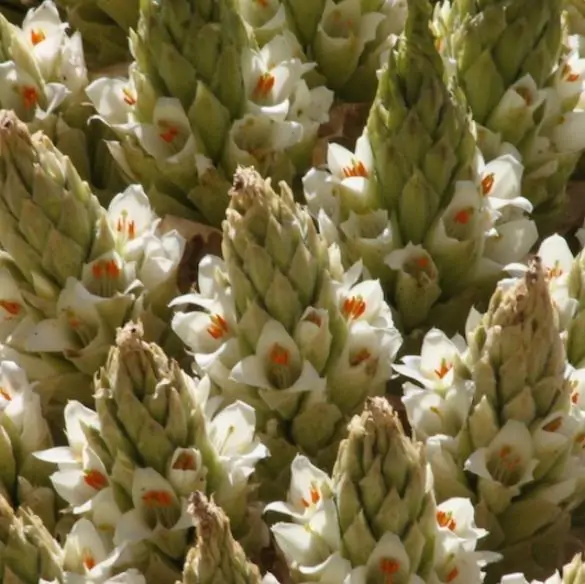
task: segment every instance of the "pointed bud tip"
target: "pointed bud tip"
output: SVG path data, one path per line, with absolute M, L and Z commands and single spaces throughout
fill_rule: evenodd
M 30 141 L 30 134 L 25 123 L 20 120 L 12 110 L 0 110 L 0 153 L 1 155 L 2 145 L 7 141 L 14 137 L 16 137 Z
M 141 347 L 144 334 L 144 330 L 142 322 L 139 320 L 135 322 L 129 322 L 122 327 L 117 329 L 116 340 L 116 344 L 119 348 L 131 346 L 132 347 Z
M 234 173 L 233 185 L 229 192 L 231 198 L 229 206 L 243 213 L 254 204 L 264 201 L 269 193 L 272 193 L 271 183 L 270 179 L 265 179 L 256 171 L 254 167 L 245 167 L 239 166 Z
M 222 528 L 229 523 L 229 519 L 225 515 L 222 509 L 215 504 L 212 499 L 208 499 L 206 495 L 200 491 L 196 491 L 192 493 L 189 502 L 188 511 L 194 518 L 197 525 L 197 535 L 198 541 L 202 543 L 210 540 L 210 539 L 217 530 Z

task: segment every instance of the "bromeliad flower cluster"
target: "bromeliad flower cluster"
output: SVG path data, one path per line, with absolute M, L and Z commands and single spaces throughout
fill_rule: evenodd
M 569 180 L 583 151 L 582 0 L 131 0 L 31 0 L 30 11 L 11 0 L 0 7 L 0 582 L 20 584 L 573 584 L 585 582 L 581 538 L 585 511 L 585 251 L 571 252 L 585 240 L 585 227 L 573 237 L 559 221 Z

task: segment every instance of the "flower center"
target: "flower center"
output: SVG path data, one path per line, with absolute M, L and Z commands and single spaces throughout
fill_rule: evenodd
M 225 336 L 229 332 L 229 328 L 227 322 L 220 314 L 214 314 L 209 317 L 212 324 L 206 329 L 209 335 L 214 339 L 219 339 Z
M 459 571 L 457 567 L 455 567 L 447 574 L 446 579 L 446 583 L 449 583 L 454 581 L 459 575 Z
M 555 432 L 561 427 L 562 423 L 562 418 L 563 417 L 559 416 L 549 422 L 545 425 L 543 426 L 543 430 L 549 432 Z
M 102 473 L 96 470 L 89 470 L 84 472 L 84 481 L 87 485 L 96 490 L 101 490 L 108 485 L 108 481 L 106 476 Z
M 7 401 L 12 401 L 12 396 L 2 387 L 0 387 L 0 397 Z
M 342 307 L 342 313 L 345 318 L 355 320 L 362 316 L 365 312 L 367 307 L 366 303 L 361 295 L 346 298 L 343 302 Z
M 312 481 L 309 491 L 309 498 L 301 498 L 301 503 L 304 508 L 308 508 L 312 506 L 317 505 L 321 499 L 321 495 L 318 486 Z
M 363 348 L 357 352 L 352 355 L 350 355 L 349 360 L 350 365 L 353 367 L 357 366 L 371 358 L 371 353 L 367 349 Z
M 398 573 L 400 569 L 400 564 L 396 560 L 389 558 L 382 558 L 379 564 L 379 568 L 380 572 L 384 575 L 385 579 L 385 584 L 393 584 L 394 579 L 394 575 Z
M 459 210 L 454 216 L 454 221 L 459 224 L 466 225 L 470 220 L 473 213 L 473 208 L 469 207 L 464 209 Z
M 177 458 L 175 462 L 172 467 L 174 470 L 193 471 L 197 470 L 197 465 L 194 457 L 192 453 L 186 452 L 182 452 Z
M 269 364 L 267 372 L 267 377 L 274 388 L 279 389 L 285 389 L 290 387 L 294 382 L 294 374 L 291 362 L 291 356 L 290 351 L 278 343 L 274 343 L 268 355 Z
M 264 72 L 258 79 L 255 86 L 253 94 L 258 98 L 266 98 L 275 85 L 275 78 L 270 72 Z
M 575 73 L 572 69 L 569 64 L 565 64 L 562 69 L 562 75 L 565 80 L 569 82 L 575 82 L 579 80 L 580 78 L 579 74 Z
M 529 89 L 524 87 L 519 87 L 515 88 L 515 90 L 518 95 L 523 98 L 527 106 L 528 106 L 532 105 L 533 101 L 533 97 Z
M 44 33 L 41 29 L 35 30 L 37 29 L 32 29 L 30 35 L 31 43 L 35 46 L 46 39 L 46 35 Z
M 494 173 L 490 173 L 482 178 L 481 183 L 482 195 L 487 196 L 491 191 L 493 187 L 495 181 L 495 177 Z
M 10 315 L 10 317 L 14 317 L 19 315 L 22 309 L 21 304 L 17 302 L 4 300 L 0 300 L 0 307 Z
M 579 447 L 583 448 L 585 445 L 585 432 L 581 432 L 575 436 L 575 442 Z
M 499 482 L 504 485 L 511 485 L 515 484 L 520 480 L 522 473 L 522 460 L 520 456 L 516 454 L 510 445 L 504 445 L 499 449 L 494 457 L 492 457 L 488 464 L 489 470 L 494 480 Z
M 351 36 L 353 32 L 353 26 L 354 24 L 352 20 L 345 17 L 341 10 L 335 10 L 330 13 L 324 27 L 328 35 L 332 37 L 343 38 L 347 38 Z
M 123 99 L 126 104 L 130 106 L 131 106 L 135 105 L 137 101 L 135 96 L 133 92 L 128 88 L 124 88 L 122 91 L 123 95 Z
M 357 177 L 369 178 L 369 173 L 364 164 L 360 161 L 354 158 L 350 166 L 343 167 L 342 171 L 344 178 Z
M 423 254 L 411 255 L 404 263 L 403 268 L 404 272 L 408 274 L 419 282 L 429 278 L 434 279 L 433 268 L 429 255 Z
M 575 391 L 571 394 L 571 401 L 573 404 L 577 404 L 579 400 L 580 395 L 579 392 Z
M 35 87 L 29 86 L 24 86 L 22 89 L 22 97 L 26 108 L 29 109 L 35 106 L 38 102 L 38 93 Z
M 151 490 L 146 492 L 142 496 L 142 500 L 145 506 L 149 509 L 166 508 L 171 506 L 173 502 L 173 498 L 169 492 L 164 490 Z
M 446 359 L 444 357 L 441 361 L 440 366 L 439 368 L 434 370 L 435 375 L 440 379 L 442 380 L 451 370 L 453 366 L 453 364 L 452 363 L 448 363 Z
M 315 311 L 311 311 L 313 312 L 308 313 L 303 320 L 309 322 L 311 322 L 317 326 L 320 327 L 322 326 L 322 320 L 318 313 Z
M 448 512 L 438 511 L 436 516 L 438 522 L 441 527 L 445 527 L 454 532 L 457 526 L 456 522 L 453 518 L 452 512 Z
M 121 271 L 115 260 L 111 259 L 112 260 L 102 260 L 94 262 L 92 266 L 92 274 L 95 280 L 100 280 L 103 278 L 110 280 L 117 279 L 120 275 Z
M 84 549 L 82 553 L 82 562 L 85 569 L 89 571 L 91 570 L 95 567 L 96 563 L 95 559 L 91 551 L 92 550 Z
M 176 126 L 169 123 L 170 122 L 161 121 L 159 124 L 160 131 L 159 134 L 160 138 L 166 143 L 168 144 L 172 143 L 179 134 L 179 130 Z
M 123 210 L 120 215 L 116 223 L 116 229 L 118 233 L 126 235 L 131 240 L 135 238 L 136 234 L 136 224 L 134 220 L 128 220 L 128 210 Z

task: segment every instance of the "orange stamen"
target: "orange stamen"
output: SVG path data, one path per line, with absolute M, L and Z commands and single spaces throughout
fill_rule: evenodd
M 379 568 L 382 573 L 386 576 L 385 581 L 386 579 L 387 584 L 392 584 L 393 577 L 400 569 L 400 564 L 396 561 L 392 559 L 386 558 L 382 558 L 380 561 Z
M 574 73 L 570 66 L 566 63 L 563 67 L 562 72 L 562 76 L 569 82 L 574 82 L 578 81 L 580 77 L 579 74 Z
M 488 195 L 493 187 L 495 180 L 494 173 L 490 173 L 483 177 L 481 181 L 482 195 L 484 196 Z
M 275 83 L 275 77 L 268 72 L 264 72 L 258 79 L 255 86 L 254 90 L 254 94 L 257 97 L 266 97 L 270 92 L 273 88 Z
M 282 366 L 286 366 L 289 364 L 290 356 L 289 351 L 277 343 L 274 344 L 270 353 L 270 359 L 274 364 Z
M 117 278 L 120 274 L 121 270 L 115 261 L 113 259 L 106 262 L 106 266 L 105 267 L 106 273 L 109 278 L 113 279 Z
M 2 387 L 0 387 L 0 397 L 1 397 L 7 401 L 12 401 L 12 396 Z
M 104 488 L 108 485 L 108 481 L 106 476 L 102 473 L 96 470 L 89 470 L 84 472 L 84 481 L 87 485 L 96 490 L 100 490 Z
M 143 494 L 142 499 L 143 503 L 149 508 L 160 507 L 168 507 L 172 504 L 173 500 L 172 496 L 168 491 L 160 490 L 151 490 L 153 491 L 148 491 Z
M 211 325 L 207 329 L 208 334 L 213 338 L 217 340 L 217 339 L 222 338 L 225 334 L 229 332 L 229 328 L 227 322 L 220 314 L 214 314 L 210 315 Z
M 418 267 L 422 269 L 428 267 L 429 263 L 429 258 L 425 256 L 421 256 L 415 260 Z
M 33 29 L 30 34 L 31 42 L 34 46 L 38 45 L 38 44 L 46 39 L 46 36 L 42 30 L 38 30 L 38 31 Z
M 446 579 L 446 583 L 450 583 L 451 582 L 457 578 L 459 574 L 459 570 L 455 567 L 448 573 Z
M 24 86 L 22 89 L 22 95 L 24 103 L 26 108 L 31 108 L 35 106 L 38 102 L 38 93 L 35 87 L 29 86 Z
M 102 278 L 104 272 L 103 267 L 103 262 L 99 261 L 95 262 L 92 266 L 92 275 L 94 279 L 98 280 Z
M 88 571 L 93 569 L 95 567 L 96 563 L 95 559 L 91 553 L 89 552 L 85 552 L 83 556 L 83 558 L 82 562 L 84 566 Z
M 369 173 L 364 164 L 360 161 L 353 158 L 351 166 L 343 167 L 342 172 L 345 178 L 356 177 L 362 177 L 367 178 L 369 177 Z
M 179 133 L 177 128 L 173 126 L 168 126 L 167 129 L 166 129 L 159 134 L 162 140 L 166 142 L 166 143 L 170 143 L 175 139 L 178 134 Z
M 342 305 L 342 312 L 345 318 L 357 319 L 365 313 L 367 306 L 365 302 L 361 296 L 353 296 L 345 299 Z
M 452 531 L 456 529 L 457 525 L 455 520 L 453 518 L 452 512 L 446 513 L 442 511 L 438 511 L 436 516 L 438 522 L 441 527 L 445 527 Z
M 562 419 L 560 416 L 543 426 L 543 430 L 547 431 L 548 432 L 555 432 L 559 429 L 562 424 Z
M 436 374 L 439 379 L 443 379 L 449 372 L 452 369 L 453 365 L 452 363 L 448 363 L 444 357 L 441 361 L 440 366 L 439 368 L 434 370 L 435 375 Z
M 463 224 L 467 224 L 469 221 L 471 217 L 472 212 L 468 209 L 462 209 L 456 213 L 454 217 L 454 221 L 457 223 Z
M 558 261 L 556 261 L 553 267 L 545 269 L 545 279 L 549 280 L 557 278 L 561 276 L 564 272 L 562 268 L 560 266 Z
M 123 99 L 126 104 L 130 106 L 131 106 L 135 105 L 137 101 L 135 96 L 133 94 L 127 87 L 122 90 L 123 94 Z
M 573 404 L 577 404 L 580 396 L 579 392 L 573 392 L 571 395 L 571 401 Z
M 371 353 L 366 349 L 364 348 L 357 352 L 353 357 L 350 357 L 349 361 L 351 366 L 357 366 L 367 360 L 371 357 Z
M 582 447 L 585 442 L 585 432 L 581 432 L 575 436 L 575 442 L 579 444 Z
M 189 470 L 193 471 L 197 470 L 197 468 L 194 456 L 188 452 L 182 452 L 177 458 L 172 468 L 176 470 L 182 470 L 186 471 Z
M 0 307 L 2 308 L 12 316 L 18 316 L 20 313 L 22 308 L 21 304 L 17 302 L 4 300 L 0 300 Z

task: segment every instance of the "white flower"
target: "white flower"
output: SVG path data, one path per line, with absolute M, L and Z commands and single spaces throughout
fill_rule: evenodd
M 334 98 L 334 93 L 325 86 L 320 86 L 310 89 L 305 81 L 301 79 L 295 86 L 287 119 L 300 122 L 316 131 L 320 124 L 326 123 L 329 119 L 329 111 L 332 105 Z
M 297 85 L 305 73 L 315 67 L 315 63 L 303 63 L 294 53 L 295 48 L 285 35 L 277 35 L 270 40 L 260 51 L 254 50 L 243 52 L 242 59 L 243 76 L 248 100 L 248 109 L 250 113 L 269 116 L 278 121 L 282 121 L 286 118 L 289 111 L 291 97 Z
M 77 93 L 83 90 L 87 84 L 88 80 L 88 73 L 85 61 L 81 33 L 78 31 L 69 37 L 65 36 L 62 43 L 59 62 L 59 69 L 57 73 L 57 79 L 67 87 L 72 93 Z
M 116 195 L 109 204 L 107 211 L 108 220 L 116 238 L 117 250 L 125 260 L 137 260 L 144 248 L 146 235 L 152 232 L 157 223 L 157 217 L 152 208 L 142 185 L 134 184 L 127 187 L 123 192 Z
M 4 109 L 12 109 L 23 121 L 31 121 L 35 116 L 42 117 L 43 113 L 40 106 L 44 105 L 44 115 L 53 112 L 63 101 L 69 93 L 64 85 L 56 83 L 46 83 L 43 90 L 30 74 L 20 68 L 12 61 L 0 62 L 0 103 Z
M 253 472 L 257 462 L 269 455 L 268 449 L 263 445 L 255 435 L 256 417 L 254 408 L 242 402 L 238 401 L 223 409 L 207 422 L 207 430 L 210 441 L 218 456 L 220 463 L 227 472 L 232 486 L 244 483 Z
M 182 258 L 186 241 L 175 229 L 160 236 L 151 234 L 145 237 L 144 244 L 144 256 L 138 269 L 138 277 L 147 290 L 153 290 L 171 277 L 172 277 Z
M 513 497 L 519 494 L 522 486 L 534 480 L 533 472 L 540 462 L 534 457 L 534 448 L 531 433 L 524 424 L 515 420 L 508 420 L 488 446 L 477 449 L 465 462 L 464 469 L 479 477 L 479 490 L 495 513 L 500 512 L 507 507 Z
M 388 532 L 382 535 L 368 559 L 365 569 L 367 581 L 393 581 L 404 582 L 404 584 L 424 584 L 420 577 L 410 574 L 410 558 L 401 540 L 396 534 Z
M 438 434 L 444 434 L 450 436 L 456 436 L 462 428 L 468 416 L 474 393 L 474 386 L 472 382 L 460 382 L 440 391 L 427 388 L 421 388 L 411 383 L 404 383 L 403 388 L 403 400 L 409 421 L 416 433 L 417 439 L 422 440 Z
M 79 462 L 79 466 L 72 468 L 67 467 L 57 471 L 51 475 L 50 479 L 54 489 L 59 495 L 73 507 L 78 507 L 88 502 L 102 490 L 108 487 L 110 483 L 106 467 L 94 450 L 87 446 L 82 446 L 81 455 Z
M 186 500 L 178 498 L 169 482 L 152 468 L 138 468 L 134 470 L 132 484 L 132 502 L 134 508 L 126 512 L 118 521 L 113 541 L 116 546 L 138 542 L 152 537 L 159 533 L 167 530 L 174 531 L 181 531 L 187 529 L 193 525 L 193 519 L 188 512 Z
M 291 465 L 291 480 L 286 502 L 277 502 L 271 503 L 265 507 L 264 512 L 272 511 L 289 515 L 297 522 L 306 523 L 322 506 L 325 500 L 332 498 L 333 486 L 331 479 L 325 472 L 313 465 L 306 456 L 297 454 Z
M 98 298 L 111 298 L 118 292 L 129 292 L 131 288 L 137 285 L 136 278 L 136 262 L 126 261 L 117 251 L 108 251 L 82 267 L 81 281 L 77 287 L 79 295 L 94 295 L 95 302 L 99 303 Z M 74 313 L 79 315 L 85 312 L 73 309 Z M 85 313 L 88 317 L 90 313 Z
M 363 271 L 363 264 L 360 260 L 347 270 L 344 282 L 337 287 L 336 293 L 342 316 L 349 322 L 365 322 L 374 327 L 395 329 L 390 308 L 385 301 L 382 287 L 379 280 L 365 280 L 358 282 Z
M 469 499 L 460 497 L 454 497 L 445 501 L 437 506 L 437 520 L 440 530 L 446 530 L 452 533 L 458 537 L 463 548 L 469 551 L 473 551 L 479 539 L 487 535 L 488 531 L 477 527 L 475 523 L 474 512 L 474 507 Z
M 493 552 L 477 552 L 466 548 L 459 537 L 449 532 L 441 532 L 436 542 L 435 549 L 435 569 L 441 581 L 451 584 L 481 584 L 485 576 L 482 572 L 482 568 L 487 564 L 496 561 L 502 557 L 498 554 Z
M 420 356 L 406 356 L 402 358 L 403 365 L 395 364 L 394 369 L 399 373 L 413 379 L 426 388 L 433 390 L 445 390 L 455 385 L 457 378 L 455 368 L 457 360 L 461 358 L 467 349 L 464 339 L 458 335 L 450 339 L 439 329 L 433 328 L 424 336 Z
M 552 143 L 557 152 L 561 152 L 578 153 L 585 149 L 585 111 L 580 110 L 564 113 L 560 118 L 556 126 L 552 129 L 550 137 Z
M 258 389 L 260 395 L 273 410 L 290 402 L 297 395 L 303 392 L 320 392 L 325 390 L 325 379 L 321 378 L 311 363 L 302 358 L 298 347 L 281 323 L 275 320 L 270 320 L 265 324 L 255 347 L 255 354 L 244 358 L 232 369 L 231 379 Z
M 31 48 L 32 54 L 39 66 L 41 73 L 45 79 L 51 78 L 60 49 L 65 37 L 68 25 L 61 22 L 58 10 L 53 0 L 45 0 L 41 5 L 28 11 L 22 23 L 22 32 L 26 43 Z
M 303 138 L 303 126 L 298 122 L 279 120 L 263 115 L 246 114 L 243 118 L 235 121 L 230 130 L 230 141 L 229 146 L 231 159 L 243 163 L 256 164 L 262 167 L 258 170 L 264 172 L 270 170 L 275 162 L 279 160 L 285 150 L 299 143 Z
M 310 517 L 309 521 L 302 524 L 283 522 L 276 523 L 271 529 L 279 547 L 293 568 L 302 567 L 315 567 L 320 565 L 333 553 L 339 550 L 341 545 L 341 537 L 336 506 L 332 498 L 324 501 L 322 506 Z
M 0 420 L 5 416 L 10 422 L 11 431 L 16 432 L 21 442 L 20 447 L 20 454 L 23 456 L 34 451 L 43 445 L 49 435 L 48 427 L 42 412 L 40 396 L 34 392 L 23 369 L 14 362 L 3 360 L 0 363 Z
M 67 584 L 95 583 L 100 584 L 104 583 L 111 574 L 114 565 L 121 555 L 122 548 L 109 549 L 93 524 L 88 519 L 82 518 L 75 523 L 67 537 L 64 547 L 64 567 L 66 572 L 64 580 Z
M 361 404 L 366 396 L 375 394 L 380 392 L 385 384 L 392 376 L 392 363 L 402 343 L 402 339 L 397 330 L 374 327 L 365 321 L 358 321 L 350 324 L 346 341 L 339 358 L 328 369 L 327 383 L 332 392 L 330 395 L 343 411 L 352 411 Z
M 64 409 L 64 414 L 65 432 L 69 446 L 61 446 L 34 453 L 38 459 L 57 464 L 60 470 L 73 469 L 78 469 L 82 464 L 84 449 L 89 445 L 84 430 L 85 426 L 100 432 L 100 423 L 99 418 L 96 412 L 88 408 L 79 402 L 74 400 L 68 402 Z
M 206 482 L 207 468 L 204 466 L 201 453 L 198 449 L 191 447 L 189 448 L 177 448 L 173 454 L 168 464 L 167 475 L 168 480 L 180 496 L 187 497 L 194 491 L 200 491 L 205 492 L 206 488 Z
M 174 163 L 190 157 L 194 157 L 196 150 L 196 142 L 191 130 L 190 123 L 181 103 L 177 98 L 165 97 L 159 97 L 154 107 L 152 117 L 152 123 L 131 123 L 128 128 L 130 132 L 134 134 L 145 151 L 149 154 L 158 162 Z
M 129 124 L 134 118 L 134 108 L 136 104 L 136 88 L 132 79 L 122 78 L 117 78 L 99 77 L 87 86 L 85 91 L 100 117 L 108 124 L 114 127 Z

